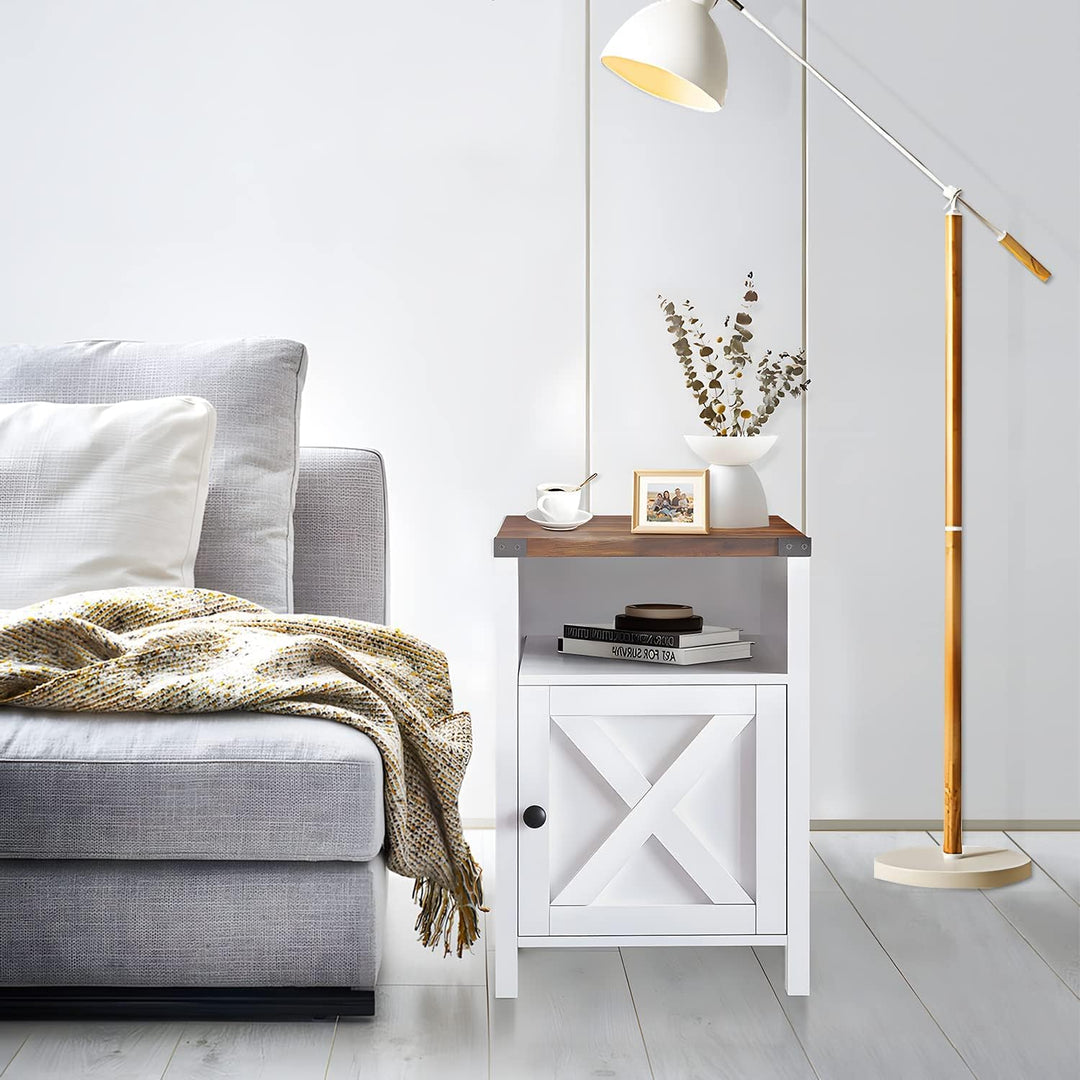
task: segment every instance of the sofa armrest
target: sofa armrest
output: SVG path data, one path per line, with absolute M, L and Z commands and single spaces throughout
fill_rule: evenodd
M 385 472 L 381 456 L 376 451 L 327 447 L 301 447 L 299 476 L 294 515 L 295 532 L 293 586 L 295 612 L 349 617 L 377 623 L 385 622 L 387 557 Z

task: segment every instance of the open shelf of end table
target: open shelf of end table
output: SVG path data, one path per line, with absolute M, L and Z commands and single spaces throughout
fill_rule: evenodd
M 495 911 L 495 992 L 498 997 L 517 996 L 519 948 L 653 945 L 781 945 L 786 949 L 786 988 L 790 995 L 809 991 L 808 623 L 811 539 L 778 516 L 763 528 L 693 535 L 633 534 L 628 516 L 600 516 L 573 531 L 548 531 L 520 516 L 507 517 L 494 540 L 498 622 L 496 829 L 499 895 Z M 554 644 L 564 622 L 606 623 L 627 604 L 651 601 L 691 602 L 706 624 L 736 626 L 756 645 L 752 660 L 683 667 L 559 654 Z

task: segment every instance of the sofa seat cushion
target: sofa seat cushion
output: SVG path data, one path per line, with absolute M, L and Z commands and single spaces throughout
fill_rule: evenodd
M 364 733 L 330 720 L 232 712 L 209 715 L 85 714 L 0 708 L 0 857 L 84 859 L 327 860 L 367 861 L 379 852 L 384 841 L 383 768 L 378 749 Z

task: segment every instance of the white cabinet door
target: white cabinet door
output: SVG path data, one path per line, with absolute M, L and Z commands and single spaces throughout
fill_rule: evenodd
M 783 934 L 785 926 L 786 807 L 785 687 L 658 685 L 521 687 L 519 702 L 519 933 L 524 936 Z

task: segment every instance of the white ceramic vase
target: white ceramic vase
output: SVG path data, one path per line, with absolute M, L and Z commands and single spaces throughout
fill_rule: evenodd
M 764 490 L 752 464 L 770 451 L 779 436 L 746 436 L 684 435 L 684 439 L 692 451 L 709 466 L 709 529 L 750 528 L 763 527 L 769 525 L 769 515 Z

